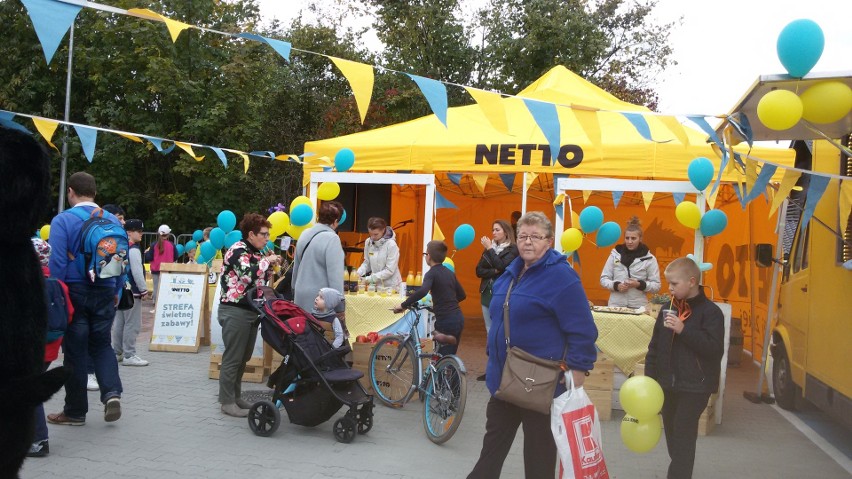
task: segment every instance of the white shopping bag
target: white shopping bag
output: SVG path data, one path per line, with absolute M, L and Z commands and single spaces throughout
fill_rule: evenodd
M 575 387 L 572 374 L 569 370 L 565 375 L 567 391 L 554 399 L 551 410 L 551 428 L 555 440 L 559 465 L 557 475 L 558 479 L 608 479 L 609 477 L 601 447 L 601 437 L 598 413 L 582 386 Z

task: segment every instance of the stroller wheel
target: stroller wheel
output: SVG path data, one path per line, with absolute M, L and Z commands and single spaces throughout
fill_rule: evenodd
M 366 434 L 372 429 L 373 425 L 373 419 L 372 414 L 369 414 L 365 411 L 360 411 L 357 429 L 359 434 Z
M 352 417 L 345 416 L 345 417 L 338 419 L 334 424 L 333 430 L 335 438 L 340 442 L 345 443 L 351 443 L 355 436 L 357 423 Z
M 257 435 L 263 437 L 267 437 L 273 434 L 279 427 L 281 420 L 279 409 L 270 401 L 261 401 L 253 404 L 248 413 L 248 422 L 251 430 Z

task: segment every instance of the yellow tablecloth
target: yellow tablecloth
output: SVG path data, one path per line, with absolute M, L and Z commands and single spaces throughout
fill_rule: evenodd
M 384 297 L 378 295 L 370 296 L 366 294 L 351 295 L 347 294 L 345 299 L 346 307 L 346 324 L 352 340 L 357 336 L 373 331 L 378 332 L 396 322 L 402 317 L 404 313 L 396 314 L 389 309 L 402 303 L 403 299 L 396 295 Z
M 645 358 L 648 346 L 653 333 L 655 318 L 647 315 L 637 315 L 597 312 L 593 311 L 592 313 L 599 335 L 596 344 L 602 352 L 609 356 L 625 375 L 630 375 L 634 370 L 635 364 Z

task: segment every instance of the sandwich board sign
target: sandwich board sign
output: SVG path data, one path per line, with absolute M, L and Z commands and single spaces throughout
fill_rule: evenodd
M 153 330 L 149 350 L 156 351 L 198 352 L 201 344 L 202 326 L 206 302 L 208 273 L 206 265 L 169 263 L 161 265 L 159 288 L 157 292 Z

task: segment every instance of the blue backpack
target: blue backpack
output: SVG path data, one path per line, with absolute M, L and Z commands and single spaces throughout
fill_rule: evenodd
M 105 279 L 118 277 L 124 274 L 128 261 L 129 242 L 126 232 L 122 226 L 114 222 L 109 218 L 109 214 L 100 208 L 96 208 L 88 215 L 84 209 L 75 207 L 68 210 L 84 222 L 80 234 L 80 250 L 83 254 L 85 276 L 93 283 L 98 279 Z
M 61 283 L 58 279 L 57 278 L 45 278 L 45 296 L 47 307 L 47 344 L 63 337 L 67 329 L 68 324 L 69 312 L 68 306 L 64 290 Z

